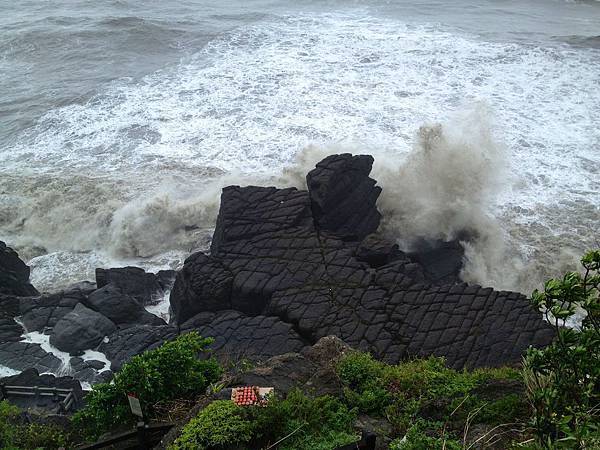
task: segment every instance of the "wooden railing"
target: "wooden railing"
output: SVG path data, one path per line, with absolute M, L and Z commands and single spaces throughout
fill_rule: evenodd
M 39 399 L 43 397 L 52 397 L 55 403 L 58 403 L 59 413 L 64 414 L 70 411 L 75 406 L 77 399 L 73 389 L 66 389 L 50 387 L 30 386 L 17 386 L 0 384 L 0 400 L 7 399 L 10 397 L 32 397 L 36 399 Z
M 174 426 L 174 423 L 169 422 L 165 423 L 161 423 L 147 424 L 143 422 L 139 422 L 134 430 L 113 435 L 107 438 L 97 442 L 76 447 L 79 450 L 90 450 L 106 448 L 118 443 L 122 443 L 130 441 L 129 445 L 120 445 L 119 449 L 139 449 L 144 450 L 149 449 L 158 443 L 164 434 Z

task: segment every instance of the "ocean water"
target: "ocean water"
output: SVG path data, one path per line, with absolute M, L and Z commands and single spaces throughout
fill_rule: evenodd
M 384 214 L 384 230 L 407 246 L 414 237 L 448 238 L 468 227 L 478 238 L 467 245 L 466 280 L 500 288 L 529 292 L 546 278 L 573 267 L 584 250 L 600 244 L 600 2 L 551 0 L 415 1 L 227 1 L 31 0 L 19 2 L 0 0 L 0 235 L 31 264 L 33 284 L 49 292 L 84 279 L 93 279 L 94 268 L 133 264 L 152 270 L 179 267 L 192 249 L 208 249 L 223 186 L 230 184 L 303 185 L 303 177 L 320 157 L 333 152 L 370 153 L 376 157 L 373 175 L 384 189 L 379 205 Z

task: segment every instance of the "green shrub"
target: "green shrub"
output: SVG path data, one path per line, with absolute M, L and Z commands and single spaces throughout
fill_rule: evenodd
M 179 450 L 200 450 L 236 444 L 248 443 L 254 436 L 255 427 L 245 409 L 230 401 L 220 400 L 211 403 L 184 427 L 182 433 L 171 448 Z
M 270 399 L 269 404 L 265 407 L 252 406 L 248 407 L 240 407 L 229 401 L 214 401 L 185 426 L 180 436 L 169 450 L 178 450 L 216 448 L 224 448 L 231 445 L 244 444 L 249 448 L 261 448 L 285 438 L 276 448 L 283 450 L 327 450 L 356 441 L 357 437 L 352 428 L 356 415 L 341 402 L 330 396 L 312 398 L 305 396 L 300 390 L 292 390 L 285 400 L 280 400 L 274 397 Z
M 364 413 L 380 415 L 386 418 L 393 427 L 393 434 L 407 438 L 394 441 L 396 446 L 403 445 L 406 449 L 451 448 L 458 440 L 462 440 L 466 423 L 496 426 L 508 422 L 525 421 L 529 413 L 529 407 L 520 392 L 522 384 L 519 370 L 508 368 L 483 368 L 471 371 L 457 371 L 447 367 L 443 358 L 433 357 L 408 361 L 395 365 L 388 365 L 375 360 L 367 353 L 353 352 L 346 355 L 338 362 L 337 373 L 344 387 L 344 402 Z M 485 394 L 488 383 L 492 389 L 491 393 Z M 499 393 L 494 391 L 498 386 L 503 390 Z
M 344 386 L 344 397 L 346 402 L 352 407 L 356 407 L 360 411 L 366 413 L 382 413 L 385 407 L 390 403 L 391 397 L 386 389 L 384 378 L 386 365 L 374 359 L 369 353 L 357 352 L 351 352 L 343 357 L 339 362 L 337 369 L 338 375 Z
M 426 426 L 424 422 L 419 422 L 411 427 L 403 438 L 394 440 L 390 444 L 390 450 L 462 450 L 463 448 L 462 444 L 458 441 L 450 438 L 433 436 L 428 435 L 425 430 Z
M 35 449 L 39 448 L 50 449 L 55 449 L 66 446 L 68 442 L 68 437 L 65 432 L 56 426 L 51 425 L 29 424 L 23 424 L 19 419 L 20 412 L 19 408 L 11 404 L 8 401 L 4 400 L 0 402 L 0 448 L 7 450 L 28 449 Z
M 548 321 L 555 329 L 556 337 L 552 344 L 544 349 L 529 349 L 525 361 L 523 375 L 528 388 L 528 394 L 534 413 L 532 424 L 536 431 L 538 443 L 545 449 L 560 448 L 579 449 L 600 448 L 600 256 L 600 250 L 589 252 L 581 259 L 585 273 L 569 272 L 561 279 L 553 279 L 546 282 L 542 293 L 536 290 L 532 295 L 532 304 L 543 311 Z M 572 318 L 578 308 L 584 309 L 585 317 L 579 330 L 563 327 L 563 321 Z
M 92 391 L 86 396 L 87 406 L 74 415 L 74 423 L 82 428 L 82 431 L 92 438 L 112 429 L 135 421 L 128 407 L 127 393 L 133 393 L 139 398 L 145 417 L 153 418 L 153 405 L 161 401 L 194 396 L 205 392 L 210 383 L 215 382 L 221 376 L 221 368 L 213 358 L 202 360 L 198 359 L 199 352 L 204 352 L 213 339 L 200 337 L 195 331 L 180 336 L 155 349 L 133 357 L 114 377 L 110 384 L 100 384 L 93 386 Z

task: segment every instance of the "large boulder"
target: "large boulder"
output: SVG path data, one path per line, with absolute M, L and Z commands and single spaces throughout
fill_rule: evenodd
M 128 266 L 128 267 L 104 269 L 100 268 L 96 268 L 96 280 L 97 288 L 102 288 L 111 283 L 119 288 L 124 293 L 132 297 L 139 303 L 143 305 L 150 303 L 158 296 L 162 295 L 164 291 L 170 289 L 175 276 L 175 271 L 160 271 L 158 274 L 148 273 L 141 268 Z
M 5 244 L 4 242 L 0 241 L 0 293 L 19 296 L 34 296 L 39 294 L 35 288 L 29 282 L 30 270 L 28 266 L 21 260 L 16 252 Z
M 105 316 L 117 325 L 132 324 L 165 325 L 163 320 L 145 310 L 143 306 L 133 297 L 124 293 L 116 284 L 109 283 L 91 293 L 85 302 L 87 306 Z
M 368 155 L 360 155 L 342 154 L 329 156 L 317 164 L 315 169 L 308 173 L 306 178 L 311 202 L 313 217 L 319 229 L 328 231 L 345 238 L 360 240 L 377 231 L 382 216 L 377 209 L 376 202 L 381 192 L 381 188 L 376 185 L 376 181 L 369 177 L 373 162 L 373 157 Z
M 105 338 L 116 330 L 116 325 L 105 316 L 87 307 L 79 302 L 72 311 L 59 320 L 54 327 L 50 336 L 50 343 L 59 349 L 72 354 L 78 354 L 88 349 L 95 349 Z

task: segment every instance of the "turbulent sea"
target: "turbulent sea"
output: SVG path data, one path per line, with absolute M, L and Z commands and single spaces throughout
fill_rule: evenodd
M 51 291 L 83 279 L 93 279 L 94 268 L 134 264 L 148 269 L 177 268 L 192 249 L 207 249 L 218 209 L 220 188 L 231 183 L 303 187 L 303 176 L 322 156 L 334 152 L 370 153 L 376 158 L 373 175 L 384 189 L 379 205 L 384 215 L 383 229 L 406 247 L 414 237 L 449 238 L 468 227 L 478 238 L 466 245 L 467 263 L 463 278 L 485 285 L 528 292 L 548 277 L 574 267 L 583 250 L 600 245 L 600 2 L 552 0 L 362 1 L 255 1 L 23 0 L 0 0 L 0 238 L 19 251 L 32 267 L 32 283 L 41 290 Z

